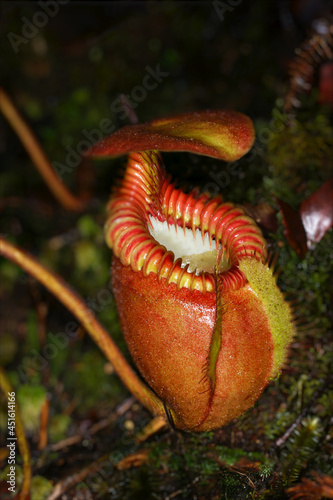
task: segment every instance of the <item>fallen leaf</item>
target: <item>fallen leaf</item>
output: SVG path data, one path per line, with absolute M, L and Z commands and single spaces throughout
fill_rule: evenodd
M 298 212 L 291 207 L 290 205 L 278 198 L 276 198 L 280 211 L 282 215 L 283 222 L 285 229 L 285 234 L 287 239 L 290 244 L 300 256 L 303 259 L 308 250 L 307 243 L 307 238 L 305 230 L 303 225 L 302 220 Z
M 333 224 L 333 177 L 324 184 L 314 193 L 307 199 L 302 202 L 300 209 L 300 214 L 306 234 L 308 247 L 311 249 L 314 247 L 314 243 L 318 243 L 332 226 Z
M 278 225 L 275 210 L 268 203 L 261 202 L 256 205 L 253 205 L 249 203 L 244 203 L 242 206 L 247 214 L 252 217 L 259 226 L 269 232 L 276 233 Z
M 329 61 L 319 67 L 319 80 L 318 99 L 319 104 L 327 104 L 333 107 L 333 62 Z
M 148 456 L 149 454 L 149 449 L 145 449 L 127 456 L 123 459 L 118 462 L 117 465 L 117 469 L 120 470 L 128 469 L 134 467 L 138 467 L 148 462 L 149 458 Z
M 323 498 L 333 499 L 333 479 L 326 475 L 321 475 L 314 471 L 311 472 L 314 478 L 314 481 L 306 478 L 302 478 L 301 482 L 287 489 L 287 492 L 289 495 L 290 500 L 320 500 Z

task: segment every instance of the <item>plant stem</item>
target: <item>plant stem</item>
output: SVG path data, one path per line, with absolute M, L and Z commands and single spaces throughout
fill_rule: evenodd
M 144 406 L 154 414 L 164 415 L 163 404 L 143 382 L 139 378 L 128 364 L 123 355 L 105 329 L 99 322 L 81 297 L 67 285 L 63 279 L 40 264 L 28 253 L 16 246 L 12 244 L 2 237 L 0 237 L 0 254 L 9 259 L 26 271 L 41 283 L 63 303 L 81 323 L 94 341 L 112 364 L 119 377 L 127 388 L 139 401 Z
M 54 170 L 52 165 L 46 156 L 37 138 L 31 129 L 17 110 L 10 98 L 0 86 L 0 109 L 3 114 L 17 134 L 30 156 L 32 161 L 43 178 L 48 187 L 55 197 L 65 209 L 76 211 L 82 211 L 84 203 L 76 197 L 68 190 L 66 186 L 59 178 Z
M 17 440 L 19 450 L 22 461 L 23 467 L 23 481 L 19 496 L 19 500 L 28 500 L 30 497 L 30 491 L 32 471 L 31 470 L 31 459 L 29 447 L 25 434 L 17 402 L 17 398 L 15 396 L 15 432 Z M 0 366 L 0 387 L 8 400 L 8 393 L 15 392 L 3 368 Z

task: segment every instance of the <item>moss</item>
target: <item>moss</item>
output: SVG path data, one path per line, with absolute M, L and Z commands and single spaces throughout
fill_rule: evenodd
M 297 480 L 302 470 L 306 468 L 309 463 L 315 463 L 316 453 L 319 448 L 321 438 L 323 434 L 323 429 L 319 418 L 311 416 L 303 420 L 300 426 L 293 433 L 282 450 L 280 459 L 282 463 L 285 479 L 288 485 Z
M 31 500 L 46 500 L 49 496 L 54 487 L 52 483 L 45 478 L 39 475 L 35 475 L 32 479 L 31 486 Z
M 53 416 L 50 420 L 48 428 L 48 432 L 50 441 L 52 444 L 65 438 L 69 427 L 71 422 L 71 416 L 64 414 L 59 414 Z
M 289 203 L 294 204 L 296 200 L 301 201 L 309 195 L 330 177 L 330 159 L 333 146 L 333 129 L 330 123 L 328 111 L 313 108 L 301 111 L 296 117 L 284 116 L 278 131 L 272 133 L 267 146 L 266 161 L 271 167 L 273 175 L 275 193 Z
M 29 433 L 35 432 L 39 429 L 40 423 L 40 417 L 43 403 L 45 402 L 46 396 L 46 391 L 43 386 L 35 385 L 23 385 L 18 388 L 17 395 L 17 399 L 20 410 L 22 420 L 25 430 Z
M 77 353 L 71 373 L 66 375 L 66 388 L 75 395 L 79 404 L 79 411 L 87 411 L 87 409 L 92 408 L 97 404 L 102 405 L 107 405 L 112 399 L 114 402 L 121 393 L 121 383 L 116 375 L 107 375 L 104 370 L 104 366 L 106 362 L 102 354 L 95 350 L 81 354 Z

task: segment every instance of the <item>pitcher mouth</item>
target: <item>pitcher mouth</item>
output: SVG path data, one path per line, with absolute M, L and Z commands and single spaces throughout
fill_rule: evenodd
M 251 218 L 244 214 L 243 210 L 232 203 L 224 202 L 218 197 L 212 199 L 205 195 L 192 191 L 187 194 L 176 188 L 167 176 L 159 154 L 155 150 L 130 154 L 125 177 L 120 188 L 116 190 L 109 204 L 109 213 L 105 229 L 107 242 L 123 265 L 130 266 L 133 271 L 142 272 L 145 277 L 154 272 L 159 282 L 164 279 L 168 284 L 175 283 L 178 289 L 185 288 L 202 292 L 215 292 L 215 274 L 223 281 L 224 290 L 241 288 L 248 281 L 238 267 L 240 259 L 254 257 L 261 262 L 266 260 L 266 244 L 259 228 Z
M 181 268 L 187 267 L 187 271 L 198 275 L 202 272 L 207 272 L 211 274 L 215 272 L 221 273 L 230 269 L 230 262 L 223 248 L 222 250 L 220 244 L 217 249 L 215 238 L 210 241 L 208 232 L 204 233 L 198 228 L 193 231 L 186 227 L 180 228 L 175 224 L 170 225 L 166 221 L 162 222 L 156 217 L 149 216 L 149 224 L 148 228 L 151 235 L 154 239 L 168 250 L 173 252 L 175 260 L 181 258 Z M 221 256 L 218 263 L 218 255 Z

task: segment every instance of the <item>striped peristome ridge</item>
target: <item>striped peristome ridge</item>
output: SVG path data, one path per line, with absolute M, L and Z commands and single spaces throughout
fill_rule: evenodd
M 185 287 L 191 290 L 198 290 L 204 293 L 215 291 L 215 282 L 213 273 L 204 271 L 197 273 L 184 264 L 181 258 L 175 258 L 174 253 L 156 240 L 152 234 L 152 218 L 170 226 L 176 226 L 179 231 L 190 229 L 197 239 L 197 230 L 201 231 L 203 242 L 207 237 L 211 247 L 214 240 L 218 249 L 217 262 L 224 258 L 230 262 L 229 269 L 221 274 L 224 284 L 224 288 L 237 289 L 244 285 L 246 279 L 238 267 L 239 260 L 252 255 L 259 261 L 266 261 L 267 256 L 265 242 L 260 230 L 251 218 L 246 215 L 242 209 L 229 202 L 223 203 L 220 197 L 212 199 L 205 194 L 198 194 L 196 190 L 186 193 L 174 187 L 166 173 L 159 153 L 154 151 L 130 153 L 126 173 L 121 185 L 114 194 L 108 206 L 108 217 L 105 229 L 107 242 L 123 265 L 130 266 L 135 271 L 142 271 L 145 276 L 155 272 L 159 281 L 165 279 L 169 284 L 175 283 L 178 289 Z

